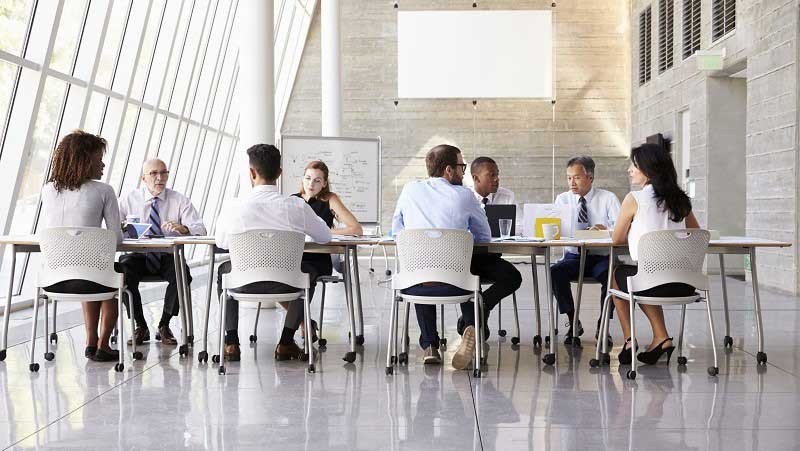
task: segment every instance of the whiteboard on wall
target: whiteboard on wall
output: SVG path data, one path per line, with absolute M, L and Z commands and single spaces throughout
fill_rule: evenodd
M 552 14 L 551 10 L 516 10 L 508 11 L 398 11 L 398 98 L 536 98 L 553 99 L 553 34 Z
M 381 177 L 381 138 L 308 137 L 304 136 L 282 136 L 281 146 L 283 174 L 280 181 L 281 191 L 286 194 L 298 193 L 306 164 L 313 160 L 323 161 L 328 167 L 330 172 L 329 179 L 332 191 L 336 193 L 361 223 L 380 223 Z

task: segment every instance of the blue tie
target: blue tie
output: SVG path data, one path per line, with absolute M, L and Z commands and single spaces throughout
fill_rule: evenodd
M 161 222 L 159 210 L 158 206 L 159 198 L 155 197 L 152 201 L 151 208 L 148 221 L 151 226 L 149 232 L 150 235 L 162 235 L 162 231 L 160 226 Z M 156 253 L 150 252 L 146 254 L 146 268 L 152 273 L 159 273 L 161 253 Z

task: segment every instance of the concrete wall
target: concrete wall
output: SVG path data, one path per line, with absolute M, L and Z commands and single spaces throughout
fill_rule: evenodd
M 555 123 L 550 102 L 519 100 L 480 101 L 474 110 L 471 100 L 401 100 L 395 108 L 397 85 L 396 48 L 397 44 L 396 13 L 391 1 L 349 0 L 341 3 L 344 109 L 343 134 L 349 136 L 380 136 L 383 140 L 383 226 L 389 225 L 397 196 L 405 183 L 412 179 L 425 177 L 424 155 L 434 144 L 449 143 L 460 146 L 467 161 L 478 155 L 489 155 L 497 160 L 501 169 L 501 184 L 515 191 L 520 202 L 550 202 L 552 198 L 552 144 L 554 131 L 556 147 L 556 194 L 566 188 L 564 163 L 571 156 L 584 153 L 594 156 L 598 164 L 596 185 L 613 190 L 621 197 L 628 191 L 625 160 L 630 149 L 630 82 L 628 5 L 622 0 L 560 0 L 555 12 L 556 82 Z M 320 131 L 320 24 L 318 10 L 312 24 L 282 130 L 285 135 L 318 135 Z M 472 2 L 448 0 L 399 1 L 401 10 L 441 10 L 470 9 Z M 548 9 L 552 2 L 539 0 L 478 1 L 480 9 Z
M 737 5 L 737 29 L 719 41 L 711 43 L 711 1 L 703 1 L 701 49 L 726 49 L 725 70 L 713 73 L 696 71 L 696 56 L 682 60 L 682 1 L 675 1 L 675 67 L 659 75 L 654 61 L 653 80 L 641 87 L 636 79 L 632 83 L 632 139 L 635 144 L 654 132 L 674 134 L 679 112 L 688 108 L 691 112 L 691 172 L 696 184 L 694 208 L 702 225 L 714 222 L 714 215 L 709 213 L 719 205 L 710 206 L 710 192 L 728 189 L 725 177 L 714 177 L 710 165 L 718 165 L 718 155 L 709 150 L 714 120 L 709 115 L 710 108 L 719 108 L 709 98 L 709 93 L 718 92 L 711 77 L 726 77 L 746 68 L 746 114 L 745 169 L 737 168 L 732 172 L 746 176 L 745 222 L 747 235 L 791 242 L 796 245 L 787 249 L 758 251 L 759 276 L 761 284 L 797 293 L 800 288 L 797 275 L 798 191 L 797 98 L 798 76 L 797 66 L 798 4 L 797 0 L 738 0 Z M 633 0 L 630 17 L 638 24 L 638 13 L 648 5 L 653 5 L 653 57 L 657 58 L 658 1 L 653 0 Z M 631 33 L 632 74 L 638 69 L 638 28 Z

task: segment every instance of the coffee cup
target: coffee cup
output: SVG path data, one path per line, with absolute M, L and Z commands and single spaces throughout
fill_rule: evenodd
M 545 240 L 554 240 L 557 235 L 558 235 L 559 231 L 559 226 L 556 224 L 542 224 L 542 230 L 543 236 Z

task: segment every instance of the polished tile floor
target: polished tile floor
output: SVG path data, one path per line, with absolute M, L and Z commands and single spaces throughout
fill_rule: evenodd
M 317 374 L 307 374 L 301 362 L 274 362 L 272 352 L 283 316 L 274 310 L 262 310 L 258 345 L 243 345 L 242 362 L 227 365 L 228 375 L 219 377 L 214 364 L 199 365 L 195 356 L 202 344 L 198 337 L 190 358 L 180 358 L 176 348 L 152 343 L 144 349 L 145 360 L 126 365 L 124 374 L 114 373 L 112 364 L 93 363 L 83 358 L 84 334 L 77 307 L 59 306 L 59 339 L 54 362 L 45 362 L 40 338 L 36 353 L 42 369 L 34 375 L 28 371 L 30 311 L 13 314 L 8 358 L 0 364 L 0 448 L 169 449 L 438 449 L 649 449 L 737 449 L 760 450 L 796 449 L 800 448 L 800 305 L 797 297 L 762 289 L 769 364 L 760 368 L 755 361 L 756 336 L 750 285 L 729 278 L 734 351 L 720 353 L 720 375 L 714 379 L 705 372 L 712 358 L 703 305 L 693 305 L 687 315 L 686 353 L 690 364 L 681 371 L 674 361 L 640 369 L 636 382 L 626 380 L 613 351 L 611 367 L 592 371 L 594 319 L 598 316 L 596 285 L 586 288 L 584 349 L 570 352 L 561 344 L 556 367 L 543 365 L 540 351 L 531 346 L 535 322 L 532 306 L 530 266 L 518 265 L 525 278 L 519 297 L 523 344 L 517 347 L 497 337 L 497 314 L 492 314 L 487 368 L 481 380 L 448 365 L 422 367 L 420 350 L 412 346 L 411 363 L 387 377 L 384 370 L 389 290 L 365 269 L 362 273 L 366 342 L 353 365 L 341 360 L 347 348 L 347 325 L 341 283 L 328 288 L 324 333 L 330 344 L 318 355 Z M 716 277 L 711 300 L 716 301 L 717 343 L 724 335 L 719 283 Z M 444 359 L 448 362 L 457 341 L 454 328 L 457 313 L 451 308 L 447 312 L 449 347 Z M 255 311 L 243 309 L 240 336 L 249 336 Z M 196 305 L 204 298 L 203 275 L 197 275 L 194 295 Z M 504 326 L 512 336 L 512 316 L 509 302 L 503 310 Z M 670 331 L 677 333 L 678 310 L 666 312 Z M 146 312 L 156 319 L 161 303 L 146 304 Z M 195 316 L 199 336 L 202 310 L 198 304 Z M 649 342 L 647 326 L 641 328 L 640 342 Z M 616 322 L 611 330 L 617 343 L 622 339 Z

